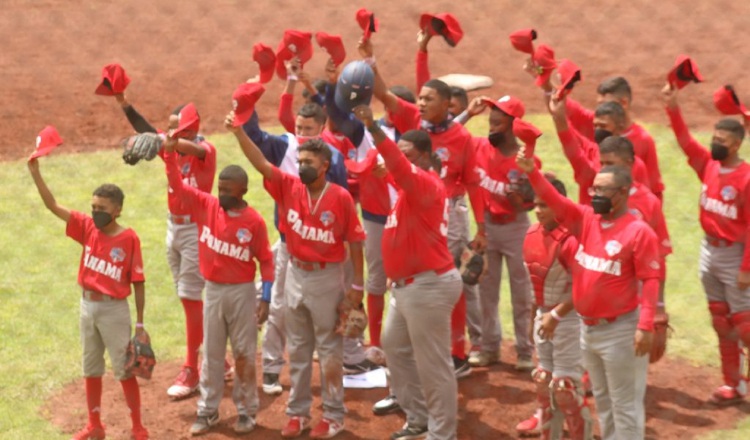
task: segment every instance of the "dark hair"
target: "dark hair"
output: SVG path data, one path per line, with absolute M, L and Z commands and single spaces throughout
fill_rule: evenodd
M 107 183 L 108 184 L 103 184 L 94 190 L 93 195 L 99 197 L 106 198 L 110 200 L 115 204 L 120 207 L 122 207 L 124 202 L 124 193 L 118 186 L 113 184 Z
M 567 193 L 566 188 L 563 182 L 558 179 L 554 177 L 549 176 L 545 176 L 550 183 L 557 191 L 560 194 L 566 197 L 567 197 Z
M 444 100 L 450 100 L 452 96 L 451 87 L 444 82 L 440 80 L 436 79 L 431 79 L 424 84 L 423 87 L 434 89 L 440 97 Z
M 729 132 L 741 142 L 744 138 L 745 134 L 745 129 L 741 123 L 733 119 L 727 118 L 723 118 L 716 123 L 714 127 L 715 130 L 720 130 Z
M 248 176 L 244 169 L 238 165 L 231 164 L 227 166 L 220 172 L 219 176 L 219 180 L 227 180 L 239 183 L 247 187 L 248 181 Z
M 599 84 L 596 92 L 601 95 L 611 94 L 618 98 L 626 98 L 629 102 L 632 98 L 632 90 L 627 80 L 621 76 L 610 78 Z
M 388 90 L 392 93 L 403 100 L 408 102 L 414 104 L 416 103 L 416 99 L 413 93 L 406 86 L 400 85 L 394 85 Z
M 613 166 L 607 166 L 603 168 L 599 171 L 599 174 L 612 174 L 614 179 L 615 185 L 619 188 L 625 187 L 629 188 L 632 184 L 632 178 L 631 173 L 629 169 L 625 167 L 611 165 Z
M 332 162 L 332 158 L 333 154 L 329 145 L 319 138 L 314 138 L 309 140 L 298 146 L 298 152 L 304 151 L 308 151 L 330 163 Z
M 317 79 L 312 82 L 312 86 L 316 89 L 318 95 L 325 96 L 327 89 L 327 81 L 321 79 Z M 309 99 L 313 95 L 309 92 L 307 88 L 303 88 L 302 95 L 305 99 Z
M 625 111 L 621 104 L 613 101 L 605 102 L 598 105 L 595 111 L 595 116 L 599 117 L 608 116 L 612 117 L 616 125 L 624 125 L 626 120 L 626 116 Z
M 618 157 L 628 161 L 633 162 L 635 159 L 634 147 L 631 141 L 625 137 L 612 135 L 606 138 L 599 145 L 599 150 L 600 154 L 613 153 Z
M 458 99 L 463 107 L 468 107 L 468 98 L 466 90 L 460 87 L 455 86 L 451 86 L 451 94 L 452 98 L 454 98 Z
M 409 130 L 401 135 L 401 139 L 412 143 L 417 151 L 422 152 L 432 153 L 432 144 L 429 135 L 426 131 L 422 130 Z
M 325 110 L 319 105 L 315 103 L 306 103 L 301 107 L 297 113 L 297 115 L 306 118 L 313 118 L 315 122 L 321 125 L 325 124 L 327 119 L 327 115 Z
M 187 104 L 181 104 L 174 109 L 171 114 L 172 115 L 178 116 L 181 111 L 186 105 Z

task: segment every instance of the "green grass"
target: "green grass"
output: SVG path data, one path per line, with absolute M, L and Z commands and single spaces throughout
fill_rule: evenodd
M 0 262 L 0 335 L 0 439 L 66 438 L 42 416 L 40 408 L 48 395 L 80 377 L 80 350 L 77 325 L 79 289 L 75 283 L 81 247 L 64 236 L 64 224 L 44 208 L 23 161 L 0 163 L 3 184 L 0 188 Z M 58 201 L 69 208 L 88 211 L 91 191 L 100 183 L 113 182 L 123 187 L 126 197 L 121 223 L 135 229 L 141 238 L 147 279 L 147 301 L 145 321 L 160 360 L 180 358 L 184 352 L 182 311 L 173 290 L 164 249 L 166 202 L 164 167 L 159 159 L 133 167 L 124 166 L 116 151 L 102 151 L 93 153 L 58 155 L 42 159 L 41 170 Z M 668 261 L 667 305 L 676 331 L 670 342 L 670 356 L 681 356 L 698 365 L 718 366 L 718 359 L 715 340 L 697 273 L 697 256 L 702 233 L 697 220 L 698 180 L 687 164 L 669 128 L 651 125 L 650 130 L 656 139 L 667 193 L 665 208 L 675 251 Z M 537 149 L 546 170 L 553 171 L 573 188 L 571 171 L 561 152 L 549 116 L 530 117 L 545 133 Z M 219 169 L 232 162 L 250 167 L 231 136 L 223 134 L 210 137 L 219 151 Z M 263 189 L 258 174 L 248 169 L 251 181 L 248 199 L 268 220 L 272 219 L 272 201 Z M 707 439 L 747 438 L 750 428 L 749 418 L 736 431 L 710 434 Z M 507 337 L 512 335 L 508 290 L 504 282 L 501 312 Z M 474 133 L 486 133 L 486 118 L 477 118 L 468 125 Z M 269 227 L 272 241 L 277 237 L 273 227 Z M 704 133 L 697 137 L 706 142 L 709 136 Z

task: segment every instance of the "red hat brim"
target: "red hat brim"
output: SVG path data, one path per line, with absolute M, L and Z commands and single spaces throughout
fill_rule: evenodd
M 260 79 L 261 83 L 268 83 L 273 77 L 276 61 L 276 56 L 272 48 L 262 43 L 256 43 L 253 47 L 253 60 L 258 63 L 260 72 Z
M 533 29 L 530 28 L 526 29 L 522 29 L 511 33 L 509 37 L 512 45 L 515 49 L 521 52 L 533 55 L 534 51 L 534 47 L 533 42 L 537 37 L 537 32 Z
M 318 32 L 315 36 L 318 45 L 328 53 L 336 66 L 338 66 L 346 59 L 346 51 L 341 37 L 337 35 L 330 35 L 324 32 Z
M 55 128 L 54 126 L 49 125 L 42 129 L 36 138 L 36 150 L 31 155 L 28 160 L 30 160 L 48 155 L 48 154 L 64 142 Z
M 697 64 L 689 57 L 685 55 L 679 55 L 676 60 L 674 66 L 667 75 L 667 81 L 678 89 L 682 89 L 690 83 L 693 82 L 698 83 L 704 80 L 698 69 Z
M 375 18 L 374 13 L 370 11 L 365 8 L 360 8 L 356 13 L 355 17 L 360 27 L 363 31 L 363 38 L 368 40 L 371 36 L 371 34 L 377 32 L 379 29 L 379 20 Z
M 130 79 L 120 64 L 113 63 L 104 66 L 102 70 L 102 76 L 101 81 L 95 90 L 95 95 L 112 96 L 123 93 L 126 89 L 130 82 Z
M 524 143 L 526 147 L 525 157 L 531 157 L 534 155 L 534 151 L 537 139 L 542 135 L 542 132 L 536 127 L 530 123 L 519 118 L 513 120 L 513 134 Z

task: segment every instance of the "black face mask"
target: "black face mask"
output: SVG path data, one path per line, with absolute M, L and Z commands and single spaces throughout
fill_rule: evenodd
M 499 147 L 504 144 L 505 140 L 506 137 L 504 132 L 497 132 L 493 133 L 490 133 L 488 136 L 489 143 L 494 147 Z
M 94 223 L 97 229 L 101 230 L 113 221 L 113 216 L 105 211 L 93 211 L 92 216 Z
M 308 185 L 314 182 L 318 177 L 318 171 L 315 167 L 308 165 L 301 165 L 299 168 L 299 177 L 303 184 Z
M 711 156 L 713 160 L 721 161 L 725 159 L 729 156 L 729 148 L 717 142 L 711 142 Z
M 242 199 L 229 195 L 219 195 L 219 203 L 222 209 L 226 211 L 237 208 L 242 203 Z
M 591 204 L 595 213 L 598 214 L 607 214 L 611 212 L 612 208 L 612 202 L 611 198 L 606 197 L 597 195 L 593 196 Z
M 594 138 L 597 144 L 599 144 L 605 139 L 613 135 L 614 134 L 610 131 L 605 129 L 597 128 L 596 128 L 594 132 Z

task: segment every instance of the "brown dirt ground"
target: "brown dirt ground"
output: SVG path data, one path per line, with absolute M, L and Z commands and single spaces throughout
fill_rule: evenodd
M 727 408 L 717 408 L 705 402 L 706 395 L 719 380 L 719 374 L 716 370 L 694 367 L 683 361 L 667 357 L 650 368 L 646 400 L 647 422 L 647 439 L 690 439 L 711 430 L 732 428 L 740 418 L 750 415 L 750 402 Z M 534 390 L 528 373 L 519 373 L 513 369 L 515 360 L 511 343 L 503 345 L 502 363 L 490 368 L 477 368 L 471 376 L 459 381 L 459 439 L 518 439 L 514 429 L 515 424 L 533 413 L 535 406 Z M 179 362 L 166 362 L 157 365 L 151 381 L 140 380 L 144 422 L 154 440 L 190 438 L 189 429 L 195 417 L 197 396 L 176 402 L 168 400 L 166 390 L 180 367 Z M 385 389 L 369 390 L 346 390 L 345 399 L 347 408 L 346 431 L 338 436 L 342 440 L 384 439 L 403 425 L 405 419 L 401 413 L 378 417 L 371 414 L 371 405 L 388 393 Z M 82 381 L 76 381 L 54 394 L 42 409 L 42 413 L 64 432 L 74 432 L 82 427 L 86 419 L 85 393 Z M 128 413 L 120 387 L 110 373 L 105 377 L 102 404 L 102 421 L 107 427 L 108 439 L 128 439 L 130 425 Z M 254 432 L 241 438 L 255 439 L 280 438 L 278 433 L 286 421 L 284 413 L 290 383 L 286 368 L 280 379 L 285 390 L 281 396 L 271 397 L 260 392 L 260 411 L 257 417 L 258 426 Z M 200 437 L 211 440 L 237 438 L 231 428 L 237 416 L 231 398 L 231 387 L 227 385 L 220 410 L 221 421 L 211 434 Z M 319 420 L 322 411 L 320 398 L 315 397 L 313 404 L 313 423 Z M 320 393 L 317 364 L 313 376 L 313 391 L 317 397 Z
M 489 95 L 516 94 L 525 100 L 531 112 L 542 111 L 539 95 L 520 68 L 524 57 L 512 49 L 506 36 L 517 28 L 534 27 L 540 32 L 540 40 L 555 47 L 558 58 L 570 58 L 583 68 L 584 82 L 574 94 L 586 104 L 593 105 L 595 87 L 605 76 L 625 74 L 635 87 L 634 112 L 641 120 L 667 122 L 655 97 L 677 53 L 688 53 L 696 59 L 707 81 L 703 85 L 690 87 L 683 98 L 689 122 L 706 128 L 717 116 L 710 99 L 714 90 L 724 83 L 733 83 L 741 95 L 750 96 L 750 76 L 744 75 L 742 61 L 750 58 L 750 47 L 738 34 L 750 12 L 750 2 L 732 0 L 692 1 L 629 0 L 608 6 L 586 0 L 542 0 L 524 3 L 511 0 L 475 0 L 458 4 L 453 0 L 405 0 L 394 2 L 318 0 L 315 5 L 299 0 L 256 1 L 220 0 L 213 1 L 143 0 L 96 2 L 81 0 L 5 0 L 0 7 L 0 40 L 5 42 L 0 60 L 0 95 L 4 101 L 0 114 L 0 159 L 16 159 L 28 155 L 39 130 L 48 123 L 56 126 L 66 141 L 65 151 L 80 151 L 111 147 L 130 129 L 113 101 L 93 94 L 103 64 L 121 62 L 133 80 L 127 93 L 140 110 L 155 122 L 166 121 L 169 111 L 181 102 L 194 101 L 203 117 L 203 132 L 217 132 L 230 104 L 232 90 L 257 70 L 250 57 L 252 44 L 262 41 L 275 48 L 285 27 L 341 34 L 352 57 L 356 54 L 356 42 L 360 33 L 353 17 L 360 5 L 374 10 L 381 21 L 381 30 L 374 38 L 379 65 L 390 84 L 400 83 L 413 87 L 416 23 L 421 12 L 451 11 L 459 17 L 466 34 L 455 50 L 436 39 L 430 45 L 433 75 L 461 72 L 491 75 L 496 83 Z M 282 90 L 282 82 L 274 80 L 259 108 L 265 124 L 276 125 L 276 98 Z M 321 72 L 326 57 L 316 46 L 316 55 L 307 70 L 315 74 Z

